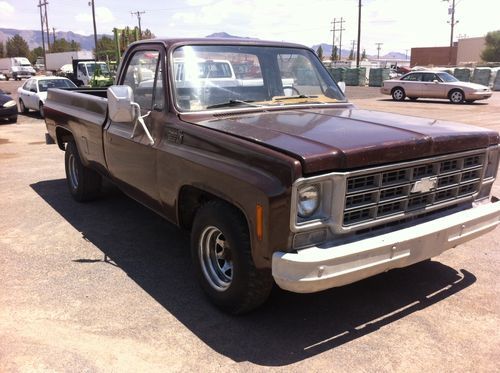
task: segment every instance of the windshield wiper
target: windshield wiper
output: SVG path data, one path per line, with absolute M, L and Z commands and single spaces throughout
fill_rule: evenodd
M 313 98 L 317 98 L 320 96 L 314 95 L 309 95 L 299 94 L 301 95 L 286 96 L 274 97 L 273 100 L 276 101 L 286 100 L 295 99 L 302 99 Z
M 243 105 L 254 107 L 262 107 L 262 105 L 254 104 L 251 103 L 254 101 L 244 101 L 242 100 L 232 99 L 225 102 L 212 105 L 205 107 L 208 109 L 214 108 L 229 107 Z

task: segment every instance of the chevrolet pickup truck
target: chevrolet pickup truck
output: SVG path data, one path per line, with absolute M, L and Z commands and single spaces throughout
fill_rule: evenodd
M 499 166 L 499 133 L 462 124 L 357 109 L 349 102 L 312 50 L 301 45 L 250 40 L 190 39 L 137 41 L 129 47 L 120 65 L 114 86 L 104 89 L 49 90 L 44 117 L 49 134 L 65 153 L 65 167 L 69 192 L 78 202 L 89 201 L 98 197 L 103 177 L 112 181 L 130 196 L 176 225 L 191 231 L 191 252 L 194 271 L 203 289 L 213 303 L 230 313 L 238 314 L 255 309 L 267 299 L 274 283 L 289 291 L 307 293 L 344 285 L 396 268 L 410 266 L 493 230 L 500 221 L 500 202 L 490 194 Z M 239 80 L 252 79 L 252 84 L 225 85 L 200 75 L 198 60 L 217 60 L 248 65 L 251 76 L 239 75 Z M 190 85 L 175 79 L 174 61 L 183 60 Z M 294 83 L 292 87 L 284 87 L 284 80 Z

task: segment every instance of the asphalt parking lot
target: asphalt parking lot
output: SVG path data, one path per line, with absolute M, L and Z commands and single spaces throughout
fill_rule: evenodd
M 66 189 L 63 152 L 44 141 L 45 125 L 35 112 L 19 116 L 17 124 L 0 124 L 0 372 L 36 372 L 261 371 L 265 369 L 290 372 L 456 371 L 497 372 L 500 359 L 500 284 L 498 280 L 500 229 L 445 253 L 431 261 L 402 270 L 396 270 L 347 286 L 315 294 L 298 295 L 275 289 L 270 300 L 261 309 L 243 317 L 230 317 L 208 304 L 191 273 L 187 235 L 112 187 L 106 187 L 103 198 L 92 203 L 80 204 L 73 201 Z M 470 123 L 500 131 L 500 92 L 495 92 L 490 100 L 469 105 L 453 105 L 445 101 L 393 102 L 373 88 L 348 87 L 348 93 L 357 107 Z M 0 88 L 13 92 L 22 82 L 0 82 Z M 500 197 L 500 183 L 497 179 L 493 192 Z

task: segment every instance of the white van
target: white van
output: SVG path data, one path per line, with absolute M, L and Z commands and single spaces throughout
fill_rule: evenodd
M 15 80 L 20 80 L 23 78 L 30 78 L 36 74 L 36 73 L 30 62 L 27 58 L 23 57 L 10 57 L 6 58 L 0 58 L 0 73 L 3 73 L 8 81 L 11 78 Z

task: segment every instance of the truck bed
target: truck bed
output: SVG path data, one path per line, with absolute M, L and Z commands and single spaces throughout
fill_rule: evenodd
M 82 156 L 82 161 L 86 163 L 96 163 L 96 166 L 105 167 L 103 147 L 103 127 L 105 126 L 107 118 L 107 107 L 106 88 L 75 88 L 67 90 L 55 89 L 49 89 L 45 107 L 45 112 L 47 128 L 50 136 L 56 141 L 61 149 L 64 147 L 60 140 L 66 129 L 75 135 L 76 143 Z

